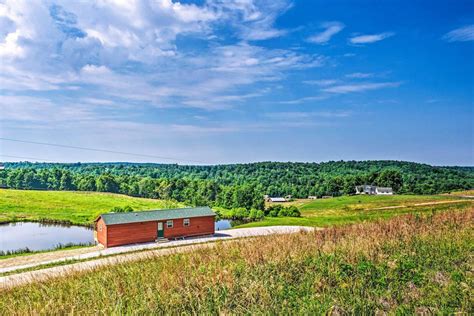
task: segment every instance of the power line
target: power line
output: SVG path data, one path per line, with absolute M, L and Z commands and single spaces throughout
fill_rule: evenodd
M 36 160 L 39 161 L 48 161 L 52 162 L 54 160 L 45 159 L 41 158 L 29 157 L 20 156 L 10 155 L 0 154 L 1 157 L 15 158 L 20 159 Z
M 126 155 L 149 158 L 179 161 L 197 163 L 201 164 L 205 164 L 205 162 L 192 160 L 183 159 L 170 157 L 158 156 L 155 155 L 141 154 L 126 152 L 103 149 L 84 147 L 75 146 L 60 144 L 49 143 L 24 140 L 0 137 L 0 140 L 15 142 L 32 144 L 49 146 L 74 149 L 80 150 L 84 150 L 97 152 L 101 152 L 117 154 Z

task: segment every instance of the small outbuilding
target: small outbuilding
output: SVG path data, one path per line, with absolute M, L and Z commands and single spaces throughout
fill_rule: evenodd
M 156 240 L 171 238 L 181 238 L 194 236 L 211 235 L 215 234 L 215 218 L 216 214 L 208 207 L 195 207 L 191 208 L 186 208 L 159 210 L 118 213 L 108 213 L 100 215 L 95 221 L 95 231 L 96 241 L 106 247 L 110 247 L 131 244 L 158 241 Z

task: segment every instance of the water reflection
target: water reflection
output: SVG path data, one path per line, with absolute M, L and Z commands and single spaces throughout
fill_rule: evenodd
M 93 230 L 89 227 L 44 223 L 22 222 L 0 224 L 0 252 L 13 251 L 27 248 L 33 251 L 55 249 L 58 245 L 75 244 L 89 244 L 94 242 Z

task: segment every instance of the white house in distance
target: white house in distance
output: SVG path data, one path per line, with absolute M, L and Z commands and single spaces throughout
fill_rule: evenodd
M 379 195 L 393 195 L 393 191 L 391 187 L 376 187 L 376 194 Z
M 369 185 L 359 185 L 361 186 L 356 186 L 356 194 L 360 194 L 379 195 L 393 195 L 393 191 L 391 187 L 381 187 Z

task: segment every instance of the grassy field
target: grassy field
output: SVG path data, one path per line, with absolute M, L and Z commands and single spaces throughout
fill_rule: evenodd
M 98 214 L 110 211 L 111 207 L 118 206 L 123 207 L 129 205 L 136 210 L 144 210 L 185 206 L 181 203 L 160 200 L 137 198 L 122 195 L 106 193 L 86 192 L 12 190 L 0 189 L 0 222 L 24 220 L 36 221 L 45 219 L 63 221 L 84 225 L 92 223 Z M 262 221 L 248 223 L 237 227 L 284 225 L 327 226 L 352 223 L 383 218 L 414 212 L 424 212 L 434 210 L 443 210 L 450 207 L 450 204 L 442 204 L 429 206 L 416 204 L 431 203 L 436 203 L 462 200 L 462 203 L 455 203 L 458 208 L 468 208 L 474 206 L 474 200 L 464 199 L 455 195 L 438 195 L 428 196 L 406 195 L 382 196 L 346 196 L 328 199 L 310 200 L 299 200 L 284 204 L 285 206 L 292 205 L 298 206 L 302 214 L 301 218 L 284 217 L 280 218 L 267 218 Z
M 349 224 L 367 220 L 386 219 L 395 216 L 410 213 L 421 213 L 436 210 L 440 211 L 448 209 L 455 205 L 459 209 L 468 209 L 474 207 L 474 200 L 463 199 L 458 196 L 430 195 L 401 195 L 385 196 L 362 195 L 358 196 L 345 196 L 326 199 L 310 200 L 306 199 L 283 203 L 272 203 L 275 204 L 280 204 L 285 206 L 294 205 L 300 209 L 302 217 L 298 218 L 286 217 L 268 217 L 261 221 L 248 223 L 237 227 L 271 226 L 276 225 L 296 225 L 325 227 L 333 225 Z M 456 202 L 452 204 L 443 202 Z
M 138 262 L 116 265 L 41 283 L 28 285 L 0 293 L 0 310 L 10 315 L 39 314 L 228 314 L 385 314 L 431 314 L 474 313 L 474 306 L 470 296 L 474 286 L 472 273 L 474 236 L 473 232 L 474 210 L 397 217 L 390 220 L 331 228 L 323 231 L 266 237 L 219 244 L 214 248 L 163 257 L 150 258 Z
M 0 189 L 0 222 L 4 222 L 24 220 L 36 221 L 46 219 L 50 220 L 65 221 L 81 225 L 90 224 L 101 213 L 110 211 L 110 209 L 116 206 L 123 207 L 128 205 L 137 210 L 143 210 L 178 207 L 183 205 L 175 202 L 159 200 L 138 198 L 115 194 L 107 193 L 85 192 L 53 191 L 41 191 Z

